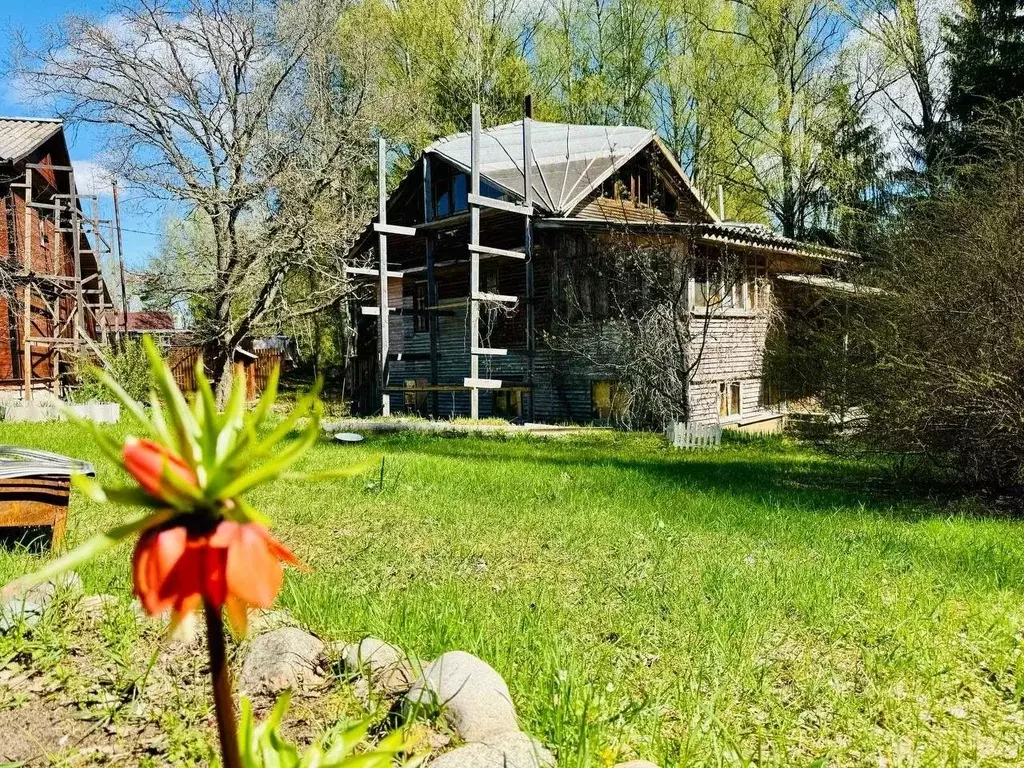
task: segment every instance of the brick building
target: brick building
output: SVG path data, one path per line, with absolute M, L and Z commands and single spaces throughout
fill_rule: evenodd
M 100 232 L 98 220 L 84 210 L 90 200 L 78 194 L 62 124 L 56 120 L 31 118 L 0 118 L 0 389 L 31 398 L 33 391 L 46 388 L 59 395 L 73 357 L 97 351 L 97 342 L 106 335 L 106 314 L 112 304 L 99 267 L 98 254 L 109 249 L 109 241 Z

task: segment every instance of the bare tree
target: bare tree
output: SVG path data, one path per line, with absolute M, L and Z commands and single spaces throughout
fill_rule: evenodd
M 343 236 L 363 214 L 358 200 L 343 197 L 345 175 L 357 173 L 367 155 L 352 138 L 369 132 L 352 120 L 359 106 L 333 85 L 321 53 L 329 46 L 337 14 L 334 3 L 317 0 L 123 0 L 105 20 L 69 15 L 39 48 L 21 40 L 13 69 L 26 92 L 50 105 L 65 119 L 104 127 L 110 156 L 118 174 L 197 222 L 205 243 L 180 277 L 180 290 L 201 299 L 206 309 L 197 328 L 215 351 L 213 372 L 223 393 L 230 381 L 230 353 L 271 311 L 312 312 L 335 302 L 344 285 L 334 253 Z M 298 268 L 322 276 L 319 289 L 301 297 L 285 292 L 287 277 Z
M 712 249 L 678 236 L 636 235 L 629 237 L 599 238 L 581 236 L 559 251 L 554 330 L 544 337 L 549 348 L 570 356 L 579 364 L 618 381 L 625 426 L 662 428 L 671 420 L 684 421 L 689 417 L 690 387 L 706 354 L 712 321 L 732 306 L 732 298 L 750 274 L 744 256 L 725 249 Z
M 911 167 L 919 167 L 927 172 L 934 168 L 940 150 L 942 126 L 945 121 L 948 78 L 945 69 L 947 46 L 943 33 L 944 19 L 954 11 L 954 4 L 948 0 L 855 0 L 848 5 L 840 7 L 851 24 L 855 25 L 858 34 L 852 37 L 853 68 L 852 77 L 878 123 L 888 123 L 882 128 L 889 133 L 894 149 L 898 149 Z

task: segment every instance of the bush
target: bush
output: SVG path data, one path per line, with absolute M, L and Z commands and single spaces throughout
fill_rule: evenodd
M 107 371 L 133 399 L 144 401 L 148 400 L 150 383 L 149 364 L 141 341 L 127 338 L 121 347 L 109 347 L 106 354 L 109 365 Z M 71 399 L 76 402 L 111 401 L 111 394 L 98 378 L 95 360 L 83 360 L 75 366 L 79 386 L 72 393 Z
M 964 479 L 998 490 L 1024 490 L 1024 148 L 1023 119 L 990 126 L 985 137 L 992 152 L 929 199 L 915 203 L 888 238 L 882 274 L 888 294 L 862 314 L 864 341 L 875 349 L 872 375 L 860 394 L 868 417 L 865 434 L 875 446 L 920 453 Z

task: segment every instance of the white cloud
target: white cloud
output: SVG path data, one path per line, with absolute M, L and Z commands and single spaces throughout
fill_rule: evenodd
M 96 158 L 81 160 L 73 160 L 72 165 L 75 172 L 75 178 L 78 194 L 83 195 L 96 195 L 100 197 L 111 197 L 111 184 L 114 174 L 110 171 Z

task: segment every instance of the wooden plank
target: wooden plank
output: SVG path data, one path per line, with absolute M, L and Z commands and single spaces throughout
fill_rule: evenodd
M 432 360 L 432 355 L 427 352 L 400 352 L 398 353 L 389 353 L 388 359 L 391 361 L 402 362 L 424 362 Z
M 497 356 L 504 356 L 508 354 L 508 350 L 501 348 L 475 347 L 471 351 L 474 355 Z
M 533 208 L 497 199 L 486 197 L 479 194 L 470 193 L 467 198 L 469 205 L 478 206 L 526 216 L 533 216 Z
M 375 278 L 379 277 L 380 273 L 379 269 L 370 267 L 345 266 L 344 270 L 346 274 L 350 274 Z M 387 278 L 402 278 L 404 274 L 400 271 L 389 270 L 387 273 Z
M 382 136 L 378 140 L 378 222 L 374 227 L 378 235 L 378 304 L 377 315 L 380 319 L 378 325 L 378 387 L 381 398 L 381 414 L 386 417 L 390 415 L 390 396 L 384 393 L 387 383 L 387 358 L 390 344 L 389 307 L 388 265 L 386 171 L 386 142 Z
M 374 231 L 379 234 L 405 236 L 416 236 L 418 233 L 415 227 L 411 227 L 377 222 L 374 225 Z
M 526 255 L 524 252 L 486 246 L 469 244 L 468 248 L 472 252 L 483 255 L 498 256 L 521 260 L 526 260 Z
M 501 380 L 475 378 L 464 378 L 464 388 L 481 389 L 499 389 L 503 386 Z
M 376 306 L 361 306 L 360 309 L 362 315 L 368 316 L 379 317 L 380 315 L 380 308 Z M 390 314 L 395 312 L 395 308 L 389 308 L 388 313 Z
M 470 187 L 468 198 L 470 213 L 470 246 L 480 246 L 480 207 L 474 203 L 474 199 L 479 198 L 481 189 L 480 170 L 480 142 L 481 120 L 479 104 L 474 102 L 472 106 L 471 125 L 471 138 Z M 479 419 L 479 392 L 476 382 L 482 381 L 479 377 L 479 357 L 471 352 L 480 343 L 479 322 L 480 315 L 478 302 L 469 301 L 470 365 L 470 376 L 464 380 L 465 386 L 471 387 L 470 398 L 470 418 Z M 479 292 L 480 282 L 480 254 L 470 249 L 470 284 L 469 295 L 474 296 Z
M 486 292 L 478 292 L 473 295 L 473 300 L 477 302 L 482 302 L 507 303 L 514 304 L 518 302 L 518 297 L 514 295 L 508 295 Z

